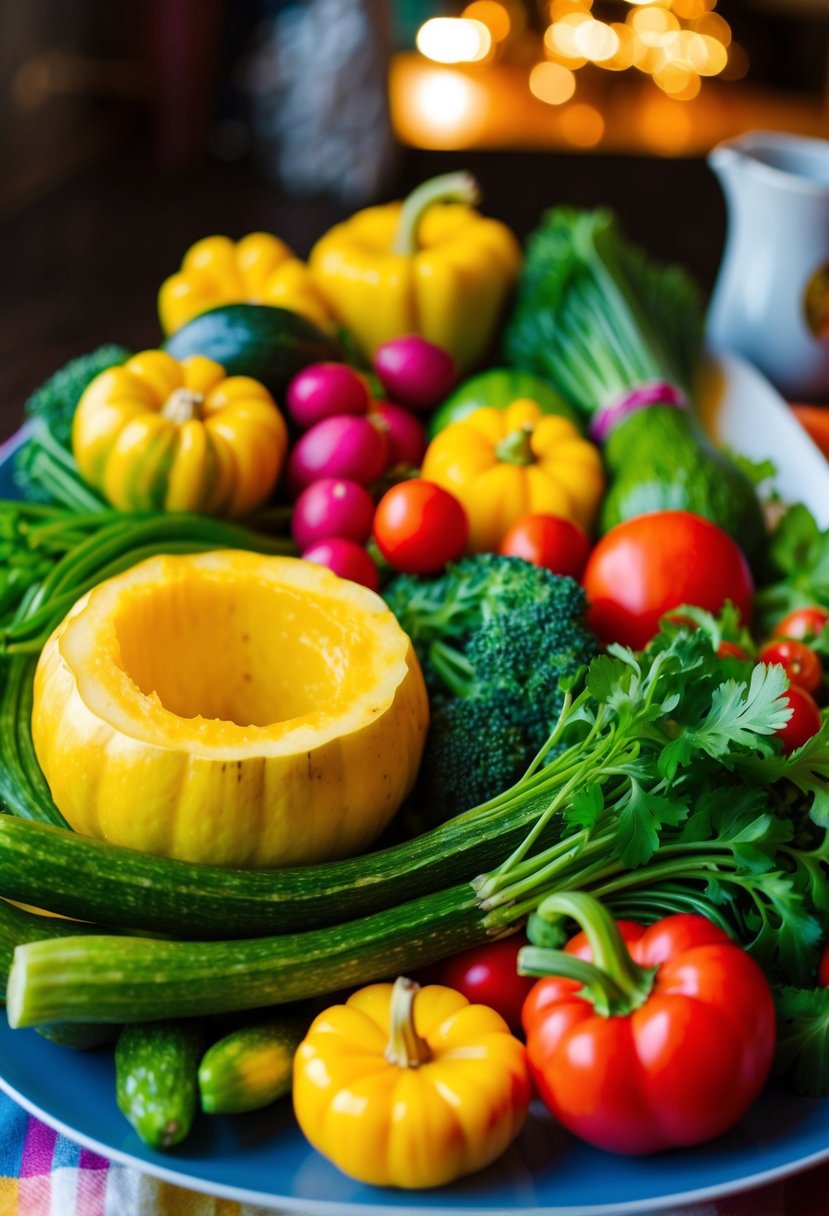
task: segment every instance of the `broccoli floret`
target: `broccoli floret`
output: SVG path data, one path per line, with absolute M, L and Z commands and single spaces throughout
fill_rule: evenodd
M 126 348 L 109 343 L 88 354 L 75 358 L 54 374 L 30 396 L 24 407 L 24 413 L 33 424 L 30 438 L 18 451 L 15 459 L 14 480 L 27 499 L 54 502 L 80 509 L 96 509 L 105 505 L 83 482 L 78 473 L 71 452 L 72 421 L 78 403 L 87 386 L 102 372 L 123 363 L 131 354 Z
M 599 649 L 596 639 L 584 624 L 585 596 L 577 582 L 511 557 L 482 553 L 447 567 L 443 575 L 427 580 L 400 574 L 383 591 L 387 602 L 411 637 L 422 666 L 430 696 L 431 724 L 415 797 L 431 818 L 442 819 L 490 799 L 517 781 L 550 735 L 564 701 L 558 680 L 590 662 Z

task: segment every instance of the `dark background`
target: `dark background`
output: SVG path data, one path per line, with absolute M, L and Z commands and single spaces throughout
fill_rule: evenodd
M 726 217 L 719 188 L 703 159 L 524 150 L 517 131 L 514 146 L 495 151 L 435 152 L 395 146 L 382 122 L 372 146 L 354 148 L 366 165 L 366 198 L 344 197 L 330 182 L 318 192 L 285 180 L 275 157 L 274 131 L 291 116 L 274 93 L 270 112 L 252 94 L 250 63 L 262 41 L 262 32 L 287 6 L 287 0 L 81 0 L 0 0 L 0 439 L 17 426 L 26 396 L 65 360 L 110 340 L 138 349 L 160 341 L 155 309 L 157 289 L 193 241 L 216 231 L 236 238 L 254 229 L 274 231 L 304 256 L 325 228 L 365 202 L 399 196 L 423 178 L 448 168 L 467 167 L 480 179 L 485 209 L 510 223 L 522 238 L 553 203 L 608 204 L 619 212 L 629 232 L 660 258 L 681 261 L 708 290 L 717 274 Z M 718 8 L 750 56 L 752 84 L 779 94 L 823 98 L 829 37 L 828 0 L 720 0 Z M 421 0 L 375 0 L 376 56 L 408 48 L 419 20 L 454 6 Z

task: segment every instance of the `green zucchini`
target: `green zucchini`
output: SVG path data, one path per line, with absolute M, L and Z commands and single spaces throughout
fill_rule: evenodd
M 229 375 L 245 375 L 261 381 L 280 402 L 290 379 L 307 365 L 318 362 L 343 360 L 344 355 L 341 346 L 306 318 L 295 312 L 271 306 L 240 303 L 215 308 L 196 316 L 165 341 L 164 347 L 174 358 L 181 359 L 196 354 L 205 355 L 221 364 Z
M 14 951 L 18 945 L 51 937 L 77 936 L 87 933 L 101 933 L 100 927 L 51 916 L 45 916 L 13 906 L 4 899 L 0 899 L 0 999 L 4 999 L 7 982 Z M 3 815 L 0 819 L 4 823 L 7 817 Z
M 115 1076 L 117 1105 L 145 1143 L 154 1149 L 165 1149 L 180 1143 L 188 1135 L 198 1108 L 198 1066 L 204 1043 L 203 1028 L 198 1020 L 183 1021 L 165 1020 L 148 1025 L 127 1025 L 120 1031 L 115 1048 Z
M 81 1051 L 90 1050 L 110 1043 L 117 1038 L 119 1027 L 113 1024 L 68 1022 L 61 1022 L 36 1027 L 37 1033 L 49 1041 L 59 1046 Z
M 5 999 L 6 985 L 15 947 L 24 943 L 51 937 L 76 936 L 86 933 L 100 933 L 100 927 L 54 917 L 40 915 L 14 906 L 0 898 L 0 999 Z M 112 1040 L 116 1032 L 114 1026 L 91 1023 L 60 1022 L 37 1027 L 41 1036 L 57 1044 L 78 1049 L 92 1048 Z
M 291 1089 L 294 1054 L 307 1028 L 307 1020 L 284 1017 L 257 1022 L 239 1028 L 213 1043 L 204 1054 L 198 1069 L 198 1084 L 202 1111 L 209 1113 L 237 1113 L 261 1108 L 288 1094 Z
M 534 795 L 528 791 L 511 802 L 507 794 L 490 808 L 458 817 L 415 838 L 353 859 L 282 870 L 237 870 L 166 859 L 87 838 L 67 830 L 10 816 L 0 816 L 0 895 L 81 919 L 137 930 L 169 933 L 179 937 L 228 938 L 288 933 L 368 915 L 461 880 L 469 881 L 499 863 L 521 842 L 550 801 L 551 793 L 542 789 Z M 539 838 L 539 848 L 560 830 L 555 822 Z
M 15 1028 L 59 1021 L 139 1022 L 165 1018 L 193 1017 L 294 1002 L 406 973 L 478 944 L 519 924 L 524 916 L 510 904 L 484 915 L 471 885 L 466 883 L 361 919 L 305 933 L 232 941 L 192 942 L 104 936 L 51 939 L 17 947 L 7 986 L 8 1023 Z

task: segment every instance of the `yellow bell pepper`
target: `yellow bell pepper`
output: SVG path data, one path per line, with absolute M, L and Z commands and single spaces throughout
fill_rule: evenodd
M 457 497 L 466 510 L 470 527 L 469 547 L 472 552 L 495 551 L 509 528 L 524 515 L 534 513 L 555 515 L 573 521 L 589 533 L 594 525 L 605 485 L 601 456 L 597 447 L 583 437 L 575 425 L 563 416 L 544 414 L 534 400 L 518 399 L 503 409 L 482 407 L 440 431 L 426 449 L 421 472 L 423 477 L 444 487 Z
M 416 333 L 453 355 L 461 372 L 481 361 L 493 337 L 504 306 L 517 277 L 522 260 L 521 249 L 513 233 L 503 223 L 483 216 L 470 205 L 477 200 L 477 186 L 466 173 L 445 174 L 420 186 L 404 201 L 366 208 L 330 230 L 316 243 L 309 257 L 310 269 L 343 326 L 368 359 L 388 339 Z
M 295 1056 L 293 1086 L 294 1109 L 301 1128 L 313 1146 L 349 1176 L 367 1184 L 415 1189 L 440 1186 L 492 1163 L 512 1142 L 524 1124 L 531 1093 L 525 1050 L 498 1013 L 482 1005 L 472 1005 L 457 991 L 438 985 L 423 987 L 401 977 L 394 984 L 382 983 L 368 986 L 316 1017 Z
M 161 325 L 166 335 L 172 334 L 194 317 L 210 309 L 241 302 L 271 305 L 295 311 L 305 316 L 323 330 L 331 330 L 333 323 L 333 314 L 315 283 L 306 264 L 296 257 L 287 245 L 273 235 L 256 232 L 246 236 L 236 243 L 224 236 L 211 236 L 198 241 L 185 254 L 180 270 L 165 280 L 159 291 L 158 306 Z
M 245 376 L 227 377 L 222 366 L 200 354 L 179 362 L 166 352 L 152 350 L 135 355 L 122 365 L 103 372 L 92 381 L 80 399 L 73 419 L 72 448 L 81 475 L 118 509 L 130 512 L 150 510 L 187 511 L 230 517 L 243 517 L 265 501 L 275 488 L 287 451 L 287 426 L 271 395 L 259 382 Z

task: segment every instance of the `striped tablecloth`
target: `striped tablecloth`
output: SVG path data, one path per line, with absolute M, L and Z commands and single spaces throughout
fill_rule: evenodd
M 200 1194 L 160 1181 L 129 1167 L 113 1163 L 61 1135 L 21 1109 L 6 1095 L 0 1092 L 0 1216 L 269 1216 L 274 1216 L 272 1210 Z M 767 1187 L 723 1200 L 667 1211 L 660 1216 L 829 1216 L 829 1165 Z

